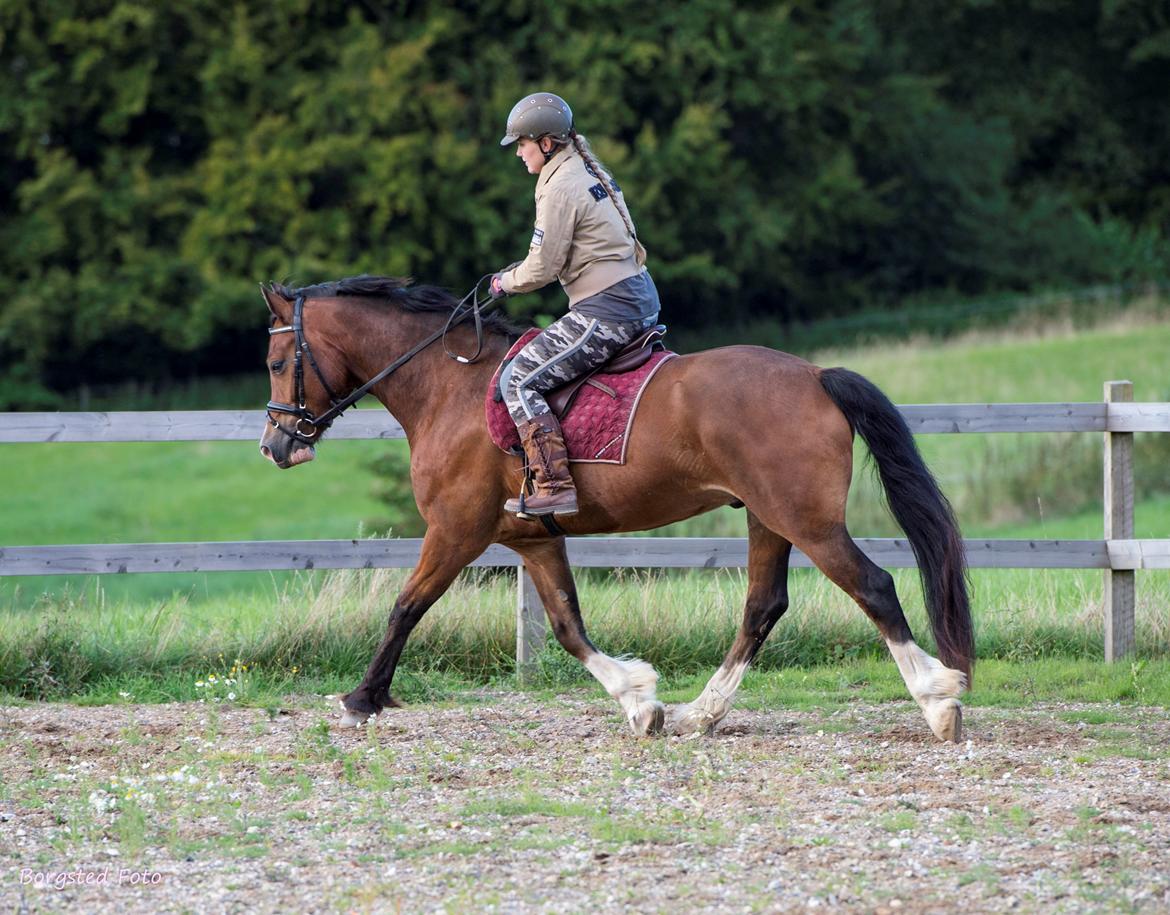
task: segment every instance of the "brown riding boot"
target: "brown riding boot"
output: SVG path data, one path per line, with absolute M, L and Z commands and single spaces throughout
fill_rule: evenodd
M 569 469 L 569 459 L 559 422 L 553 414 L 546 413 L 518 425 L 521 442 L 534 476 L 535 494 L 525 497 L 522 508 L 520 499 L 509 499 L 504 506 L 507 511 L 535 515 L 555 514 L 560 515 L 573 514 L 578 511 L 576 491 Z

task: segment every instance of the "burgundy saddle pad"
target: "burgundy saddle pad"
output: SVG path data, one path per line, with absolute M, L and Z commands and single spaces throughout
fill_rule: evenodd
M 597 374 L 591 378 L 606 387 L 607 391 L 586 383 L 578 392 L 567 414 L 560 418 L 570 460 L 574 462 L 624 463 L 626 459 L 626 446 L 642 391 L 663 364 L 677 354 L 666 349 L 653 353 L 648 361 L 635 370 L 619 374 Z M 524 334 L 513 346 L 493 376 L 486 393 L 485 409 L 489 433 L 494 443 L 508 453 L 518 452 L 520 445 L 518 433 L 504 402 L 496 400 L 500 372 L 504 364 L 541 331 L 534 327 Z

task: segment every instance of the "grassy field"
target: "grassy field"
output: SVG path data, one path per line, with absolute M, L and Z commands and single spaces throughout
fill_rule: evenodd
M 0 681 L 11 693 L 52 694 L 67 684 L 108 694 L 127 668 L 142 673 L 158 695 L 183 695 L 164 671 L 194 672 L 223 656 L 261 664 L 266 671 L 296 667 L 333 684 L 346 681 L 365 663 L 404 572 L 383 572 L 368 581 L 327 574 L 257 573 L 7 579 L 0 583 Z M 193 540 L 304 539 L 358 536 L 384 514 L 368 464 L 379 454 L 405 443 L 330 441 L 313 464 L 288 473 L 275 470 L 247 443 L 5 445 L 6 485 L 0 509 L 0 544 Z M 877 381 L 896 402 L 1100 400 L 1102 381 L 1123 377 L 1134 381 L 1137 400 L 1170 398 L 1163 360 L 1170 347 L 1170 322 L 1145 307 L 1088 330 L 1060 323 L 988 334 L 820 353 L 818 363 L 848 365 Z M 954 503 L 967 536 L 1091 538 L 1100 536 L 1100 435 L 937 435 L 918 440 Z M 673 673 L 715 666 L 730 639 L 742 599 L 743 577 L 697 573 L 635 578 L 598 572 L 584 576 L 585 605 L 599 642 L 615 650 L 643 654 Z M 973 574 L 983 654 L 1005 660 L 1090 654 L 1099 650 L 1099 573 L 987 571 Z M 447 598 L 415 637 L 407 666 L 443 670 L 478 681 L 510 673 L 512 593 L 503 579 L 471 585 Z M 811 573 L 794 573 L 798 598 L 761 660 L 763 667 L 802 666 L 877 653 L 877 640 L 858 612 Z M 1170 478 L 1163 480 L 1170 436 L 1138 436 L 1138 536 L 1170 536 Z M 1162 609 L 1169 603 L 1164 575 L 1140 575 L 1142 652 L 1154 659 L 1168 650 Z M 849 514 L 855 536 L 882 536 L 895 532 L 868 475 L 858 469 Z M 660 531 L 681 536 L 743 536 L 743 511 L 725 510 Z M 899 587 L 912 611 L 919 598 L 911 575 Z
M 237 442 L 4 445 L 7 482 L 0 510 L 0 543 L 29 545 L 42 544 L 347 538 L 361 535 L 369 520 L 379 518 L 385 511 L 373 495 L 375 480 L 366 465 L 385 449 L 406 449 L 405 442 L 338 441 L 321 448 L 328 458 L 314 463 L 308 473 L 279 471 L 260 456 L 256 444 Z M 108 595 L 159 600 L 177 592 L 195 600 L 258 588 L 289 578 L 264 572 L 209 575 L 139 575 L 102 582 Z M 44 594 L 85 588 L 93 583 L 77 577 L 38 577 L 0 581 L 0 606 L 26 606 Z
M 0 692 L 33 698 L 63 697 L 103 703 L 124 694 L 146 702 L 200 698 L 213 675 L 223 692 L 260 701 L 293 689 L 324 694 L 352 688 L 383 634 L 387 610 L 407 574 L 400 570 L 305 573 L 266 591 L 240 592 L 195 603 L 183 597 L 156 601 L 112 601 L 102 596 L 47 600 L 31 609 L 0 615 Z M 643 656 L 669 677 L 686 677 L 718 666 L 740 621 L 746 580 L 741 570 L 672 574 L 587 573 L 580 576 L 582 604 L 591 636 L 604 651 Z M 972 574 L 972 592 L 979 657 L 1018 666 L 1017 673 L 1041 661 L 1079 662 L 1101 657 L 1100 573 L 1063 571 L 981 570 Z M 434 699 L 472 685 L 512 679 L 515 634 L 514 578 L 477 571 L 460 580 L 413 632 L 396 686 L 409 697 Z M 876 631 L 850 599 L 812 569 L 792 573 L 792 607 L 768 640 L 755 665 L 760 671 L 809 670 L 829 662 L 883 670 L 886 686 L 901 688 Z M 1139 575 L 1137 622 L 1138 665 L 1165 679 L 1170 670 L 1170 585 L 1162 575 Z M 560 688 L 590 682 L 584 668 L 550 641 L 527 685 Z M 904 569 L 894 575 L 912 625 L 925 645 L 930 643 L 915 574 Z M 1096 675 L 1080 687 L 1082 694 L 1119 698 Z
M 1170 377 L 1165 372 L 1164 354 L 1170 350 L 1170 323 L 1150 323 L 1144 314 L 1140 319 L 1123 316 L 1102 327 L 1080 331 L 1060 326 L 992 335 L 973 335 L 938 346 L 904 344 L 872 349 L 820 353 L 817 360 L 823 364 L 843 363 L 876 381 L 897 403 L 1051 401 L 1101 401 L 1105 380 L 1132 380 L 1137 401 L 1170 401 Z M 919 440 L 922 451 L 948 492 L 952 492 L 962 522 L 972 533 L 1002 524 L 1038 523 L 1073 513 L 1087 504 L 1099 505 L 1102 473 L 1100 435 L 995 434 L 921 436 Z M 1139 435 L 1136 457 L 1141 489 L 1166 491 L 1170 480 L 1163 471 L 1170 449 L 1167 435 Z M 864 485 L 857 488 L 854 502 L 871 518 L 873 501 Z M 1170 536 L 1170 527 L 1139 528 L 1138 536 Z

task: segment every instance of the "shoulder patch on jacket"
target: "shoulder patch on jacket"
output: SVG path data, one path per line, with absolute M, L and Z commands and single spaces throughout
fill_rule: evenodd
M 590 194 L 598 201 L 603 200 L 608 194 L 606 190 L 600 182 L 588 189 Z
M 544 232 L 541 228 L 535 228 L 530 245 L 532 247 L 542 246 L 543 242 Z

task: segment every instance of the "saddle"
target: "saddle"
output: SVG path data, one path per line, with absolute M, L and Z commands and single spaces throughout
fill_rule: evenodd
M 587 384 L 599 389 L 611 397 L 616 398 L 618 393 L 612 388 L 597 380 L 595 376 L 620 374 L 632 371 L 644 365 L 654 353 L 665 349 L 662 339 L 668 329 L 664 324 L 658 324 L 643 332 L 604 363 L 581 376 L 545 394 L 545 399 L 556 416 L 561 418 L 568 412 L 581 389 Z M 503 393 L 498 384 L 493 394 L 494 401 L 498 403 L 503 400 Z M 501 367 L 500 375 L 501 379 L 505 377 L 510 360 Z

